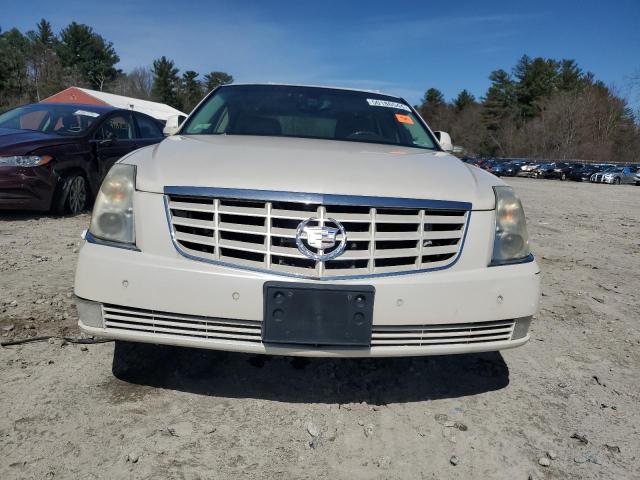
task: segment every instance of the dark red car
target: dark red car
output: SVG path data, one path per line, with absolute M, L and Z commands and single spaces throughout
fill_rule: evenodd
M 163 139 L 162 124 L 157 120 L 143 113 L 102 106 L 46 103 L 22 106 L 0 114 L 0 210 L 15 209 L 50 211 L 58 213 L 78 213 L 85 209 L 95 196 L 106 173 L 117 160 L 135 149 L 159 142 Z

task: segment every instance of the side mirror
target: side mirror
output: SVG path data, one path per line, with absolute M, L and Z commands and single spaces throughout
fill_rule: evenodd
M 181 125 L 186 118 L 185 116 L 181 115 L 171 115 L 167 120 L 163 132 L 166 136 L 170 136 L 177 133 Z
M 451 137 L 447 132 L 441 131 L 433 131 L 440 144 L 443 150 L 449 152 L 453 152 L 454 146 Z

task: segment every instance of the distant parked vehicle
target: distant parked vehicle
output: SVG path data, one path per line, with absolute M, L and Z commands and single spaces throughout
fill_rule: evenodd
M 521 167 L 519 172 L 517 172 L 517 176 L 531 177 L 535 175 L 536 170 L 540 167 L 540 163 L 527 163 Z
M 577 168 L 571 171 L 571 172 L 568 176 L 569 180 L 581 182 L 585 181 L 589 181 L 592 175 L 601 170 L 594 165 L 585 165 L 581 168 Z
M 596 183 L 605 183 L 618 185 L 621 184 L 634 184 L 636 176 L 632 171 L 631 167 L 625 166 L 627 167 L 613 167 L 604 172 L 594 173 L 591 177 L 591 182 Z
M 491 174 L 492 173 L 497 176 L 503 176 L 512 177 L 516 175 L 520 168 L 520 164 L 513 162 L 502 162 L 504 163 L 495 164 L 491 170 Z
M 487 171 L 491 172 L 493 167 L 498 164 L 494 161 L 492 160 L 488 160 L 477 166 Z
M 555 178 L 559 179 L 563 181 L 567 180 L 570 174 L 575 170 L 584 167 L 584 164 L 574 163 L 557 162 L 549 178 Z
M 159 142 L 164 138 L 161 122 L 142 113 L 105 106 L 71 104 L 39 103 L 16 108 L 0 114 L 0 209 L 52 210 L 58 213 L 78 213 L 87 208 L 97 193 L 103 178 L 117 160 L 136 149 Z
M 555 167 L 555 163 L 542 163 L 532 172 L 532 176 L 536 178 L 549 178 L 552 174 Z

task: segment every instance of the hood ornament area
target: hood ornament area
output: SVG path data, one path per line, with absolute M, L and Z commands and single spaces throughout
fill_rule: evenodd
M 346 247 L 347 237 L 345 229 L 343 225 L 335 219 L 329 218 L 322 221 L 318 218 L 310 218 L 303 221 L 298 225 L 296 233 L 296 244 L 299 251 L 304 255 L 314 260 L 322 262 L 333 259 L 341 255 L 344 251 Z M 316 249 L 317 252 L 312 251 L 310 247 Z

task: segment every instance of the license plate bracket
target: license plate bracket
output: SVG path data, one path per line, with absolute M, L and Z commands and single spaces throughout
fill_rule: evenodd
M 370 347 L 375 290 L 374 286 L 331 285 L 277 282 L 265 282 L 264 287 L 264 314 L 262 332 L 263 343 L 329 346 Z

